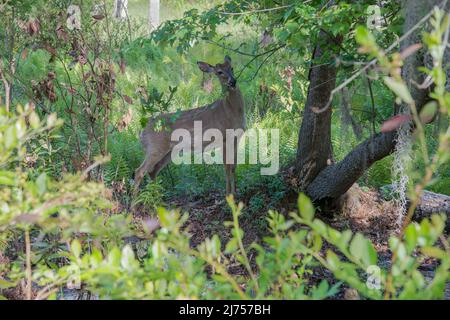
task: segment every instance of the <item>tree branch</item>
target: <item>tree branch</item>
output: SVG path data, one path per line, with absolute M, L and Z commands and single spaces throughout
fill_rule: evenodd
M 396 133 L 394 132 L 378 133 L 360 144 L 347 155 L 343 160 L 338 163 L 330 165 L 320 172 L 307 188 L 306 193 L 310 196 L 313 201 L 317 201 L 327 198 L 335 199 L 344 194 L 373 163 L 385 157 L 394 151 Z
M 319 66 L 311 66 L 308 78 L 310 82 L 309 86 L 297 145 L 296 174 L 299 178 L 298 188 L 303 191 L 327 165 L 332 159 L 331 130 L 331 108 L 324 112 L 319 114 L 313 111 L 322 107 L 327 103 L 329 95 L 335 86 L 337 69 L 335 64 L 330 64 L 326 63 Z M 314 50 L 312 60 L 316 61 L 322 58 L 326 53 L 326 47 L 323 41 L 319 41 Z M 326 39 L 327 36 L 322 30 L 319 35 L 321 39 Z M 337 39 L 342 41 L 342 38 Z

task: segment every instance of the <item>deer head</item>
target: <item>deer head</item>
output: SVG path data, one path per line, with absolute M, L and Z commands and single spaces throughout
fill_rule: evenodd
M 224 63 L 213 66 L 206 62 L 198 61 L 197 63 L 201 71 L 205 73 L 214 73 L 218 78 L 223 88 L 235 90 L 236 86 L 236 80 L 233 73 L 233 68 L 231 65 L 231 59 L 229 56 L 225 56 Z

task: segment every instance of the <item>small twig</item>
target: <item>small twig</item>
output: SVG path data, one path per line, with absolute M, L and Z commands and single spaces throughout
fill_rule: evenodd
M 265 52 L 254 55 L 252 59 L 244 65 L 244 66 L 239 72 L 236 78 L 237 79 L 239 79 L 245 69 L 254 61 L 258 58 L 267 54 L 271 55 L 276 51 L 286 46 L 284 43 L 283 45 L 281 45 L 272 49 L 265 51 Z
M 184 252 L 202 260 L 209 264 L 216 272 L 224 277 L 236 291 L 242 300 L 247 300 L 249 299 L 245 292 L 241 289 L 239 285 L 233 277 L 233 276 L 228 273 L 225 267 L 221 264 L 215 261 L 210 259 L 206 256 L 203 255 L 199 252 L 190 248 L 184 249 L 186 248 L 180 248 Z M 169 240 L 168 242 L 175 248 L 177 247 L 177 244 Z
M 209 40 L 204 40 L 208 43 L 209 43 L 213 44 L 222 48 L 236 53 L 241 55 L 254 57 L 256 54 L 246 52 L 236 49 L 230 47 L 222 44 L 212 40 L 207 39 Z
M 127 24 L 129 35 L 129 41 L 131 44 L 132 38 L 132 34 L 130 18 L 128 13 L 128 9 L 127 7 L 125 11 L 126 15 Z
M 251 81 L 256 77 L 259 72 L 261 68 L 266 62 L 276 51 L 272 51 L 271 53 L 266 56 L 253 75 L 249 80 L 245 80 L 247 81 Z
M 241 254 L 244 260 L 244 264 L 250 276 L 254 283 L 256 290 L 260 290 L 259 289 L 258 283 L 256 277 L 253 272 L 246 252 L 243 244 L 242 239 L 239 235 L 239 226 L 238 215 L 233 212 L 233 220 L 234 230 L 236 230 L 236 237 Z M 241 210 L 237 208 L 236 208 L 236 210 Z
M 43 300 L 47 299 L 50 295 L 58 291 L 60 289 L 58 288 L 54 288 L 52 289 L 41 293 L 41 292 L 36 296 L 35 300 Z
M 442 234 L 439 238 L 445 250 L 450 257 L 450 247 L 448 243 L 448 241 Z
M 376 134 L 375 133 L 375 121 L 376 115 L 374 97 L 372 89 L 371 81 L 369 77 L 366 77 L 368 84 L 369 94 L 370 92 L 371 103 L 372 125 L 372 135 Z M 367 72 L 366 73 L 367 75 Z
M 25 231 L 25 236 L 26 256 L 26 276 L 27 280 L 26 287 L 26 298 L 27 300 L 31 300 L 32 296 L 32 280 L 31 259 L 31 245 L 29 231 L 27 228 Z
M 273 11 L 280 10 L 292 7 L 294 6 L 292 3 L 291 5 L 287 5 L 283 6 L 270 8 L 264 9 L 259 9 L 247 11 L 239 12 L 225 12 L 221 11 L 217 12 L 220 14 L 227 15 L 234 15 L 232 16 L 238 15 L 242 15 L 258 13 Z

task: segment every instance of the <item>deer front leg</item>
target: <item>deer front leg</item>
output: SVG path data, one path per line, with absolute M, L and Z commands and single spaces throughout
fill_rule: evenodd
M 155 165 L 164 157 L 159 154 L 155 152 L 151 152 L 146 155 L 146 157 L 144 161 L 141 165 L 135 172 L 135 180 L 133 192 L 133 197 L 135 197 L 139 191 L 139 187 L 143 178 L 147 172 L 152 173 L 155 167 Z
M 226 195 L 229 195 L 231 192 L 231 174 L 230 165 L 226 164 L 224 164 L 225 175 L 226 181 Z
M 230 193 L 234 195 L 235 197 L 236 193 L 236 165 L 234 164 L 232 165 L 230 165 Z
M 226 159 L 227 157 L 227 149 L 228 148 L 224 147 L 223 152 L 223 160 L 226 177 L 226 195 L 233 194 L 231 195 L 236 195 L 236 171 L 235 173 L 237 162 L 237 144 L 238 140 L 236 139 L 234 140 L 233 149 L 233 158 L 232 163 L 227 163 Z
M 146 158 L 139 168 L 135 171 L 133 194 L 133 196 L 136 196 L 139 190 L 139 187 L 144 176 L 148 170 L 151 164 L 148 158 Z
M 230 194 L 231 190 L 231 175 L 230 166 L 226 161 L 226 150 L 225 143 L 224 141 L 223 156 L 223 162 L 225 174 L 226 184 L 226 196 Z
M 233 149 L 233 162 L 234 163 L 230 164 L 230 190 L 231 194 L 236 195 L 236 173 L 237 159 L 237 155 L 238 139 L 236 139 L 234 140 Z

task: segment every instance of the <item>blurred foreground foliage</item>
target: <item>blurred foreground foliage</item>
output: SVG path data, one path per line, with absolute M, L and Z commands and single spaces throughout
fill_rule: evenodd
M 373 299 L 382 299 L 387 276 L 392 274 L 396 299 L 427 299 L 444 297 L 445 284 L 449 277 L 450 258 L 448 254 L 437 245 L 445 226 L 445 216 L 435 215 L 429 219 L 408 225 L 403 239 L 392 237 L 390 241 L 391 248 L 399 257 L 391 268 L 385 269 L 377 266 L 378 258 L 371 242 L 361 234 L 347 230 L 340 232 L 314 217 L 314 207 L 308 198 L 301 193 L 298 203 L 299 211 L 290 213 L 289 219 L 275 211 L 270 211 L 267 218 L 270 233 L 261 244 L 243 245 L 243 231 L 238 224 L 244 204 L 236 204 L 231 196 L 226 199 L 232 213 L 232 220 L 225 223 L 232 235 L 227 243 L 222 243 L 216 234 L 195 248 L 191 248 L 189 230 L 184 227 L 189 215 L 176 210 L 158 209 L 158 220 L 150 219 L 144 222 L 144 234 L 136 232 L 126 215 L 108 215 L 112 204 L 102 184 L 86 180 L 88 172 L 75 175 L 64 175 L 61 180 L 56 181 L 27 167 L 25 163 L 30 142 L 41 135 L 52 135 L 61 122 L 52 115 L 42 122 L 29 107 L 19 107 L 16 115 L 1 113 L 0 118 L 0 147 L 3 152 L 0 167 L 0 228 L 1 232 L 0 291 L 3 297 L 21 282 L 26 282 L 26 298 L 46 299 L 64 298 L 63 287 L 87 289 L 101 299 L 164 299 L 175 298 L 210 299 L 324 299 L 335 295 L 342 283 L 356 289 L 361 296 Z M 439 262 L 431 279 L 425 278 L 418 269 L 421 262 L 429 256 Z M 318 266 L 329 269 L 337 281 L 330 283 L 326 280 L 313 282 L 311 275 Z M 16 251 L 16 261 L 4 262 L 4 255 L 17 240 L 26 247 L 26 251 Z M 143 249 L 137 250 L 125 240 L 132 235 L 139 235 Z M 230 273 L 232 268 L 239 268 L 242 272 Z

